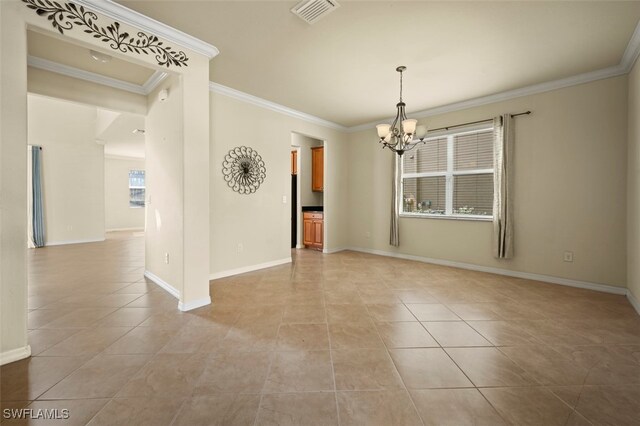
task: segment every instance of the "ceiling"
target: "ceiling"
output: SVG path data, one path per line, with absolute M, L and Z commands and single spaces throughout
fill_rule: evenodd
M 141 133 L 132 133 L 136 129 L 145 129 L 145 117 L 140 115 L 125 113 L 114 113 L 106 110 L 98 109 L 98 124 L 102 120 L 108 120 L 102 128 L 98 127 L 97 138 L 103 142 L 105 147 L 104 150 L 106 156 L 128 157 L 141 158 L 145 158 L 145 136 Z
M 119 1 L 121 4 L 215 45 L 222 53 L 211 61 L 210 76 L 212 81 L 346 126 L 351 126 L 394 115 L 398 94 L 397 65 L 406 65 L 404 98 L 409 112 L 421 110 L 570 76 L 617 65 L 640 17 L 640 2 L 472 2 L 356 1 L 340 0 L 341 7 L 313 25 L 308 25 L 290 12 L 296 1 Z
M 115 79 L 140 86 L 144 85 L 154 73 L 153 69 L 148 68 L 113 57 L 109 62 L 105 63 L 98 62 L 91 57 L 89 49 L 78 44 L 68 43 L 69 38 L 64 39 L 29 30 L 27 39 L 29 55 L 42 59 Z

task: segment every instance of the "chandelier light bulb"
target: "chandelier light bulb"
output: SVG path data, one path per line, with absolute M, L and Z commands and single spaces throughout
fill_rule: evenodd
M 405 133 L 408 134 L 414 134 L 416 129 L 417 121 L 416 119 L 407 119 L 402 121 L 402 127 Z
M 389 133 L 390 127 L 392 127 L 388 124 L 380 124 L 376 126 L 378 134 L 378 136 L 382 139 L 384 139 Z

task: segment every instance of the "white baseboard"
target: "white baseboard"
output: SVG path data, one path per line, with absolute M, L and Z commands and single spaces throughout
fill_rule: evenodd
M 148 278 L 179 300 L 180 298 L 180 292 L 174 287 L 160 278 L 156 275 L 149 271 L 145 271 L 144 276 Z
M 113 232 L 132 231 L 143 231 L 146 229 L 143 227 L 132 227 L 130 228 L 114 228 L 106 229 L 105 232 Z
M 339 252 L 344 251 L 349 249 L 345 247 L 338 247 L 340 248 L 325 249 L 327 248 L 323 249 L 323 253 L 328 254 L 336 253 Z
M 103 238 L 93 239 L 89 239 L 73 240 L 61 241 L 47 242 L 46 241 L 45 246 L 55 246 L 73 244 L 79 244 L 90 243 L 106 241 L 105 240 L 104 236 Z
M 631 291 L 627 289 L 627 293 L 626 294 L 627 298 L 638 314 L 640 315 L 640 302 L 634 295 Z
M 277 260 L 254 265 L 223 271 L 210 274 L 209 279 L 213 280 L 258 270 L 272 267 L 292 262 L 292 257 Z
M 4 365 L 13 362 L 23 359 L 28 358 L 31 354 L 31 350 L 30 345 L 26 345 L 26 346 L 19 348 L 3 352 L 0 353 L 0 365 Z
M 459 268 L 464 269 L 520 278 L 539 281 L 608 293 L 622 295 L 628 295 L 627 288 L 613 286 L 605 284 L 588 282 L 532 273 L 516 271 L 459 262 L 424 257 L 364 248 L 350 247 L 349 250 L 378 255 L 398 258 Z
M 296 249 L 303 249 L 304 247 L 305 246 L 301 244 L 297 244 L 296 247 Z
M 204 306 L 211 304 L 211 298 L 209 297 L 205 297 L 207 298 L 204 298 L 185 303 L 181 302 L 179 302 L 178 306 L 179 310 L 184 312 L 188 311 Z

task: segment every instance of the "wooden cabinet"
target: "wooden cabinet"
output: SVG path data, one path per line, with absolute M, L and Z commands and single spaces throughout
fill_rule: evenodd
M 297 150 L 292 150 L 291 153 L 291 174 L 293 175 L 297 175 Z
M 324 226 L 323 219 L 323 212 L 303 212 L 303 227 L 304 231 L 303 236 L 303 243 L 306 248 L 310 248 L 318 250 L 323 250 L 323 230 Z
M 323 192 L 324 188 L 324 147 L 311 147 L 312 155 L 312 191 L 317 192 Z

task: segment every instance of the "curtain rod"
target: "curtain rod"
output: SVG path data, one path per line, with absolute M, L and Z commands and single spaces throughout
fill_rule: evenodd
M 429 129 L 429 132 L 433 132 L 443 130 L 450 130 L 448 129 L 459 127 L 482 123 L 492 121 L 493 119 L 494 118 L 491 118 L 487 119 L 476 121 L 459 124 L 435 129 Z M 512 118 L 523 115 L 528 115 L 532 113 L 529 110 L 524 112 L 512 114 L 511 115 Z

